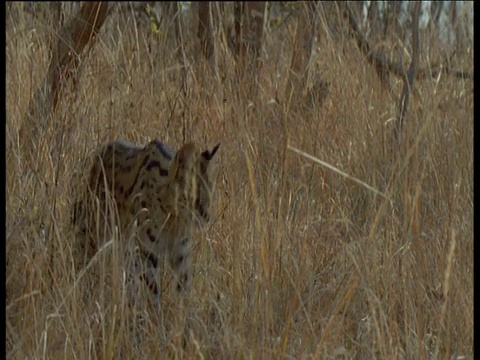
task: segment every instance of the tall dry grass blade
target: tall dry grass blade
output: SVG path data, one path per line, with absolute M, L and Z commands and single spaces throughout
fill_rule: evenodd
M 357 287 L 358 283 L 358 280 L 355 276 L 352 280 L 346 294 L 345 295 L 335 310 L 324 330 L 315 352 L 314 359 L 320 359 L 320 355 L 322 351 L 323 345 L 326 341 L 331 335 L 330 331 L 339 315 L 342 308 L 345 312 L 349 304 L 354 293 L 354 291 Z
M 61 308 L 65 305 L 67 298 L 72 294 L 75 289 L 87 272 L 97 261 L 97 260 L 106 249 L 113 245 L 114 240 L 113 239 L 105 243 L 102 247 L 101 246 L 97 252 L 84 268 L 80 271 L 72 286 L 69 290 L 67 294 L 62 300 L 56 309 L 57 313 L 59 312 Z
M 439 324 L 442 330 L 442 337 L 437 341 L 435 350 L 435 354 L 434 358 L 439 358 L 439 352 L 441 344 L 445 344 L 447 354 L 446 358 L 450 358 L 450 341 L 448 338 L 448 328 L 451 326 L 448 321 L 445 321 L 445 317 L 447 316 L 447 305 L 450 300 L 450 291 L 452 274 L 453 260 L 454 255 L 456 246 L 456 230 L 453 228 L 451 231 L 451 240 L 449 252 L 447 256 L 447 266 L 445 270 L 444 280 L 443 285 L 443 303 L 441 307 L 440 319 Z

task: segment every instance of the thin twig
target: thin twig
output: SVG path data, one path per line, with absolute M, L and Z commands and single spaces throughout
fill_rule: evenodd
M 287 144 L 288 149 L 301 155 L 308 159 L 318 163 L 339 174 L 344 177 L 349 179 L 363 186 L 377 195 L 381 196 L 387 200 L 392 203 L 391 199 L 388 196 L 376 189 L 362 181 L 356 178 L 351 176 L 335 167 L 309 154 Z

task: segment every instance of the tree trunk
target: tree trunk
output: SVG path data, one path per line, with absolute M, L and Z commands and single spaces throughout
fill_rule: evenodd
M 212 30 L 210 22 L 210 1 L 204 2 L 199 2 L 199 19 L 198 36 L 200 40 L 203 52 L 207 60 L 209 60 L 213 54 L 213 37 Z
M 317 5 L 315 2 L 304 2 L 300 4 L 302 7 L 298 20 L 296 33 L 290 68 L 290 71 L 286 91 L 286 97 L 289 98 L 292 92 L 295 94 L 302 93 L 306 85 L 308 71 L 308 67 L 310 60 L 315 37 Z

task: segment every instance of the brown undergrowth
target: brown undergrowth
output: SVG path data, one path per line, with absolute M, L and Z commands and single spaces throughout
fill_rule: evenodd
M 64 93 L 56 112 L 37 139 L 36 159 L 28 162 L 21 157 L 18 133 L 27 103 L 49 65 L 48 50 L 42 40 L 50 27 L 44 20 L 19 12 L 7 19 L 6 228 L 6 350 L 8 358 L 255 358 L 363 358 L 473 358 L 473 82 L 449 77 L 418 81 L 410 103 L 402 148 L 393 147 L 393 118 L 396 113 L 396 99 L 387 93 L 352 41 L 333 32 L 322 38 L 311 70 L 330 85 L 327 98 L 283 96 L 291 46 L 287 28 L 266 33 L 264 61 L 254 102 L 245 95 L 246 84 L 235 73 L 233 57 L 220 42 L 216 49 L 218 78 L 203 59 L 196 37 L 186 37 L 184 50 L 189 60 L 185 92 L 181 90 L 179 65 L 171 44 L 162 37 L 112 12 L 106 22 L 92 51 L 81 67 L 77 84 Z M 127 300 L 123 271 L 111 257 L 100 255 L 89 271 L 77 272 L 73 266 L 72 245 L 75 236 L 69 224 L 70 212 L 88 156 L 95 147 L 117 137 L 142 144 L 155 137 L 174 147 L 193 139 L 209 147 L 222 141 L 217 165 L 216 198 L 213 222 L 196 234 L 193 294 L 183 300 L 170 289 L 163 291 L 161 312 L 149 302 L 146 290 L 141 290 L 133 307 Z M 301 149 L 381 191 L 389 200 L 288 149 L 288 145 Z M 464 54 L 459 66 L 473 70 L 472 52 Z M 392 79 L 392 87 L 400 94 L 401 84 Z

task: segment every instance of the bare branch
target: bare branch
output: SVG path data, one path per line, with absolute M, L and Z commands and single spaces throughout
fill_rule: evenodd
M 416 1 L 414 7 L 412 27 L 412 36 L 413 52 L 410 67 L 406 75 L 403 79 L 404 83 L 401 97 L 399 103 L 399 113 L 395 128 L 395 137 L 397 142 L 401 141 L 401 134 L 411 92 L 413 88 L 416 70 L 417 70 L 419 61 L 420 53 L 419 26 L 419 18 L 421 7 L 421 1 Z
M 90 43 L 90 48 L 98 32 L 106 19 L 108 7 L 108 3 L 104 2 L 86 2 L 82 7 L 81 11 L 67 23 L 65 27 L 61 30 L 56 52 L 54 54 L 49 70 L 54 97 L 53 108 L 57 104 L 59 93 L 59 83 L 62 78 L 67 79 L 71 78 L 78 66 L 79 60 L 79 56 L 85 47 Z
M 61 84 L 68 79 L 75 81 L 75 75 L 78 69 L 79 57 L 85 47 L 89 44 L 91 45 L 107 16 L 108 3 L 104 2 L 85 2 L 82 6 L 81 10 L 64 26 L 60 29 L 56 46 L 52 46 L 52 57 L 49 68 L 43 82 L 37 89 L 33 97 L 30 101 L 20 132 L 20 141 L 22 146 L 29 156 L 35 153 L 35 147 L 34 142 L 38 140 L 38 133 L 41 128 L 44 127 L 48 117 L 55 109 L 61 93 Z
M 388 88 L 387 74 L 392 74 L 398 77 L 404 77 L 405 73 L 402 64 L 394 62 L 381 54 L 373 52 L 372 47 L 363 35 L 352 10 L 348 2 L 343 2 L 344 13 L 348 20 L 351 32 L 355 39 L 359 48 L 364 54 L 366 57 L 368 62 L 374 66 L 383 84 Z M 416 80 L 420 79 L 436 77 L 441 71 L 446 73 L 462 79 L 473 79 L 473 74 L 468 72 L 451 70 L 448 65 L 448 59 L 445 59 L 444 63 L 434 65 L 428 68 L 422 69 L 417 69 L 415 74 Z

